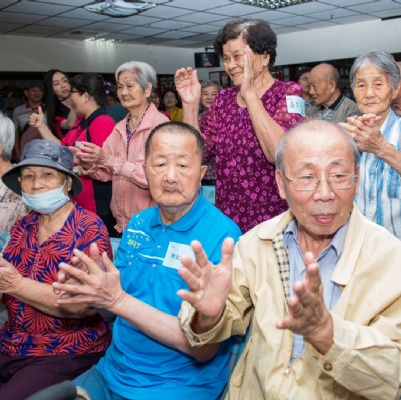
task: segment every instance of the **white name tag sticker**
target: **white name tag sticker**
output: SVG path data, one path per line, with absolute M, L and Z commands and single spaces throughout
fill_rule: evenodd
M 286 106 L 287 104 L 288 113 L 296 113 L 305 116 L 305 103 L 304 99 L 300 97 L 295 95 L 290 95 L 292 96 L 286 96 Z
M 167 251 L 162 265 L 170 268 L 179 269 L 182 265 L 180 260 L 183 255 L 187 255 L 193 260 L 195 260 L 195 255 L 193 251 L 191 246 L 174 242 L 170 242 Z

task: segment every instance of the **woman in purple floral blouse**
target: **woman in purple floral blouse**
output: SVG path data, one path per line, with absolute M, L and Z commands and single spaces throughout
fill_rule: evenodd
M 303 120 L 301 108 L 303 100 L 301 87 L 293 82 L 282 82 L 273 78 L 269 70 L 274 64 L 276 56 L 277 37 L 266 21 L 252 19 L 231 21 L 220 30 L 214 43 L 214 49 L 223 60 L 225 70 L 235 86 L 221 90 L 199 126 L 198 117 L 201 90 L 196 71 L 191 68 L 180 68 L 175 75 L 175 83 L 183 104 L 183 121 L 189 123 L 201 131 L 207 146 L 205 161 L 214 154 L 216 157 L 216 206 L 239 225 L 244 233 L 256 225 L 279 214 L 288 208 L 286 202 L 280 199 L 274 177 L 275 172 L 274 159 L 276 147 L 286 130 Z

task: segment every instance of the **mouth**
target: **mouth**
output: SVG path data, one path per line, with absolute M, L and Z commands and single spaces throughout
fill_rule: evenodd
M 315 214 L 317 215 L 313 215 L 313 216 L 318 223 L 323 225 L 327 225 L 331 223 L 334 219 L 335 218 L 335 214 Z

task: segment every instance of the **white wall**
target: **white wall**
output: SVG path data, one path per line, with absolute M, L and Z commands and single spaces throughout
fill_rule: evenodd
M 96 43 L 70 40 L 48 39 L 29 37 L 2 35 L 0 39 L 1 56 L 0 61 L 0 71 L 36 72 L 45 71 L 51 68 L 59 68 L 68 72 L 80 71 L 85 72 L 113 73 L 118 66 L 124 62 L 134 59 L 143 61 L 152 65 L 159 74 L 173 74 L 177 68 L 184 66 L 192 66 L 194 61 L 193 53 L 204 49 L 173 48 L 157 46 L 147 46 L 119 43 Z M 392 52 L 401 52 L 401 19 L 384 21 L 371 21 L 280 35 L 278 42 L 278 54 L 276 65 L 284 65 L 334 59 L 355 57 L 363 51 L 375 48 L 386 50 Z M 220 70 L 216 69 L 199 69 L 198 74 L 201 79 L 207 78 L 210 71 Z
M 285 65 L 309 62 L 347 58 L 353 58 L 365 51 L 376 49 L 384 50 L 394 53 L 401 52 L 401 42 L 400 38 L 401 26 L 401 19 L 385 20 L 387 21 L 376 20 L 333 27 L 280 35 L 278 38 L 278 44 L 276 65 Z

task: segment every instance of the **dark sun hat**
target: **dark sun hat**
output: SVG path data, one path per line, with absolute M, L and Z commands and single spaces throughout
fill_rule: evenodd
M 72 188 L 69 192 L 71 196 L 75 196 L 81 192 L 83 187 L 81 181 L 78 176 L 73 173 L 73 152 L 67 147 L 59 144 L 52 140 L 36 139 L 28 143 L 25 147 L 19 163 L 7 172 L 1 178 L 5 185 L 20 196 L 21 194 L 21 185 L 18 179 L 21 175 L 20 171 L 21 167 L 30 165 L 35 166 L 40 166 L 53 168 L 61 172 L 68 174 L 72 179 Z

